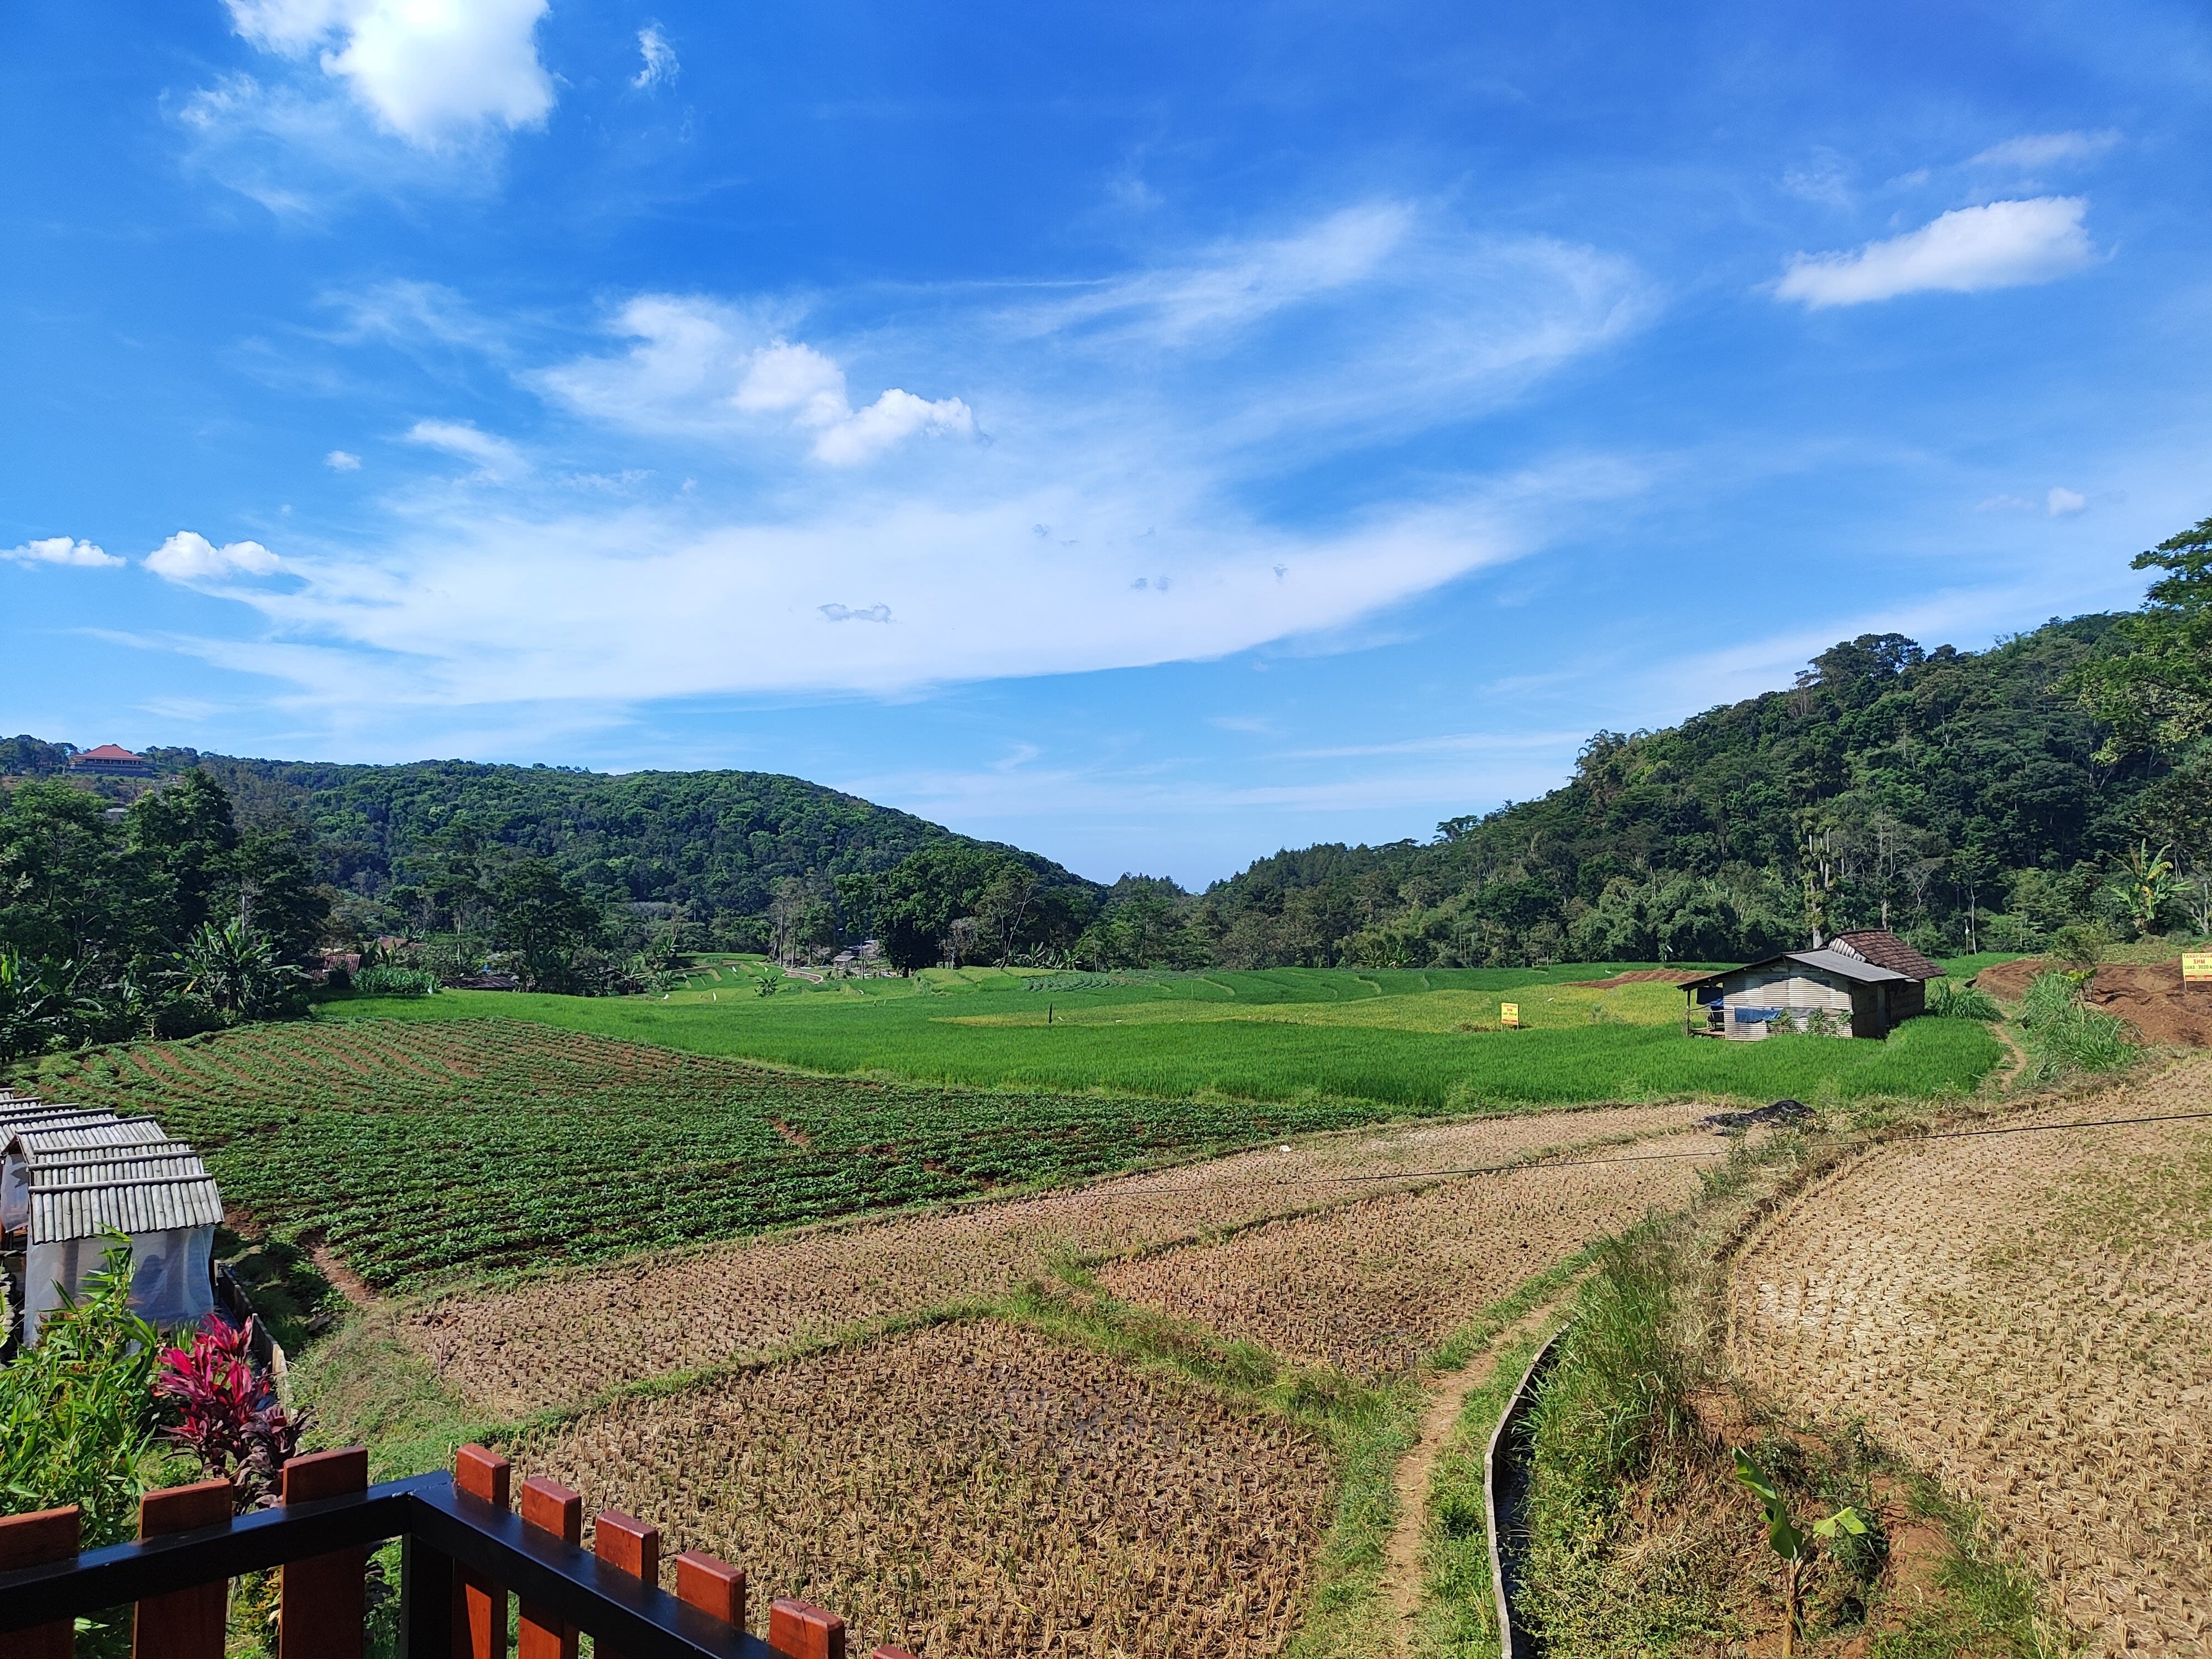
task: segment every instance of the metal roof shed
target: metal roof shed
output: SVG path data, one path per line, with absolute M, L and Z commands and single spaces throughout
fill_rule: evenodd
M 31 1163 L 45 1156 L 93 1148 L 163 1142 L 167 1133 L 151 1119 L 118 1120 L 112 1112 L 71 1109 L 59 1115 L 9 1126 L 0 1123 L 0 1232 L 20 1232 L 27 1223 L 28 1169 Z
M 212 1266 L 213 1234 L 224 1212 L 216 1182 L 204 1172 L 123 1176 L 121 1165 L 58 1167 L 50 1179 L 34 1166 L 30 1190 L 25 1274 L 24 1340 L 34 1343 L 40 1320 L 61 1304 L 63 1292 L 77 1295 L 86 1277 L 98 1269 L 112 1234 L 127 1235 L 131 1248 L 131 1307 L 157 1327 L 194 1325 L 214 1310 Z

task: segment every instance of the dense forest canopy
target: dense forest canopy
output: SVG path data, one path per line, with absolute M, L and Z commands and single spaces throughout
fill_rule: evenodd
M 2063 927 L 2099 923 L 2125 933 L 2212 923 L 2212 520 L 2136 559 L 2161 573 L 2139 612 L 2057 620 L 1978 653 L 1869 634 L 1825 651 L 1788 687 L 1656 731 L 1595 733 L 1565 785 L 1538 799 L 1444 822 L 1432 841 L 1283 850 L 1199 895 L 1142 875 L 1102 888 L 1036 854 L 960 836 L 923 820 L 794 778 L 743 772 L 607 774 L 448 762 L 397 766 L 326 765 L 152 750 L 164 787 L 113 810 L 147 786 L 114 778 L 21 782 L 67 771 L 70 749 L 27 737 L 0 741 L 0 941 L 21 974 L 58 975 L 81 956 L 116 983 L 151 975 L 248 891 L 298 896 L 261 903 L 276 958 L 302 963 L 313 941 L 442 940 L 424 960 L 446 975 L 503 958 L 522 981 L 556 988 L 618 988 L 681 948 L 760 949 L 804 960 L 872 936 L 901 968 L 940 962 L 1182 967 L 1505 965 L 1553 960 L 1738 960 L 1853 927 L 1890 926 L 1927 951 L 2036 948 Z M 71 837 L 92 870 L 75 898 L 44 873 Z

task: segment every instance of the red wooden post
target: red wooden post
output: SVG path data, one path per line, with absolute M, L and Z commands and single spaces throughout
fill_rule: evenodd
M 280 1569 L 278 1659 L 362 1659 L 364 1636 L 366 1546 L 352 1546 L 317 1557 L 288 1563 Z M 283 1468 L 283 1501 L 289 1504 L 366 1492 L 368 1467 L 366 1448 L 357 1447 L 295 1458 Z
M 594 1554 L 601 1561 L 657 1588 L 659 1576 L 660 1535 L 658 1528 L 626 1514 L 611 1510 L 600 1513 L 594 1521 Z M 602 1642 L 597 1647 L 598 1659 L 623 1659 L 620 1651 Z
M 460 1659 L 507 1659 L 508 1650 L 508 1598 L 503 1585 L 457 1565 L 453 1576 L 453 1644 Z M 457 1492 L 504 1511 L 510 1508 L 511 1464 L 507 1459 L 474 1443 L 461 1447 L 456 1454 L 454 1479 Z
M 221 1580 L 142 1601 L 134 1610 L 132 1659 L 223 1659 L 228 1583 Z M 233 1490 L 228 1480 L 218 1479 L 146 1493 L 141 1498 L 139 1540 L 227 1523 L 233 1516 Z
M 740 1630 L 744 1627 L 747 1611 L 747 1582 L 745 1571 L 702 1552 L 686 1552 L 676 1558 L 677 1594 L 678 1600 Z
M 843 1619 L 805 1601 L 781 1597 L 771 1604 L 767 1641 L 770 1648 L 793 1659 L 846 1659 L 846 1626 Z
M 580 1543 L 581 1496 L 564 1486 L 539 1476 L 525 1480 L 520 1510 L 524 1524 L 554 1534 L 573 1547 Z M 574 1626 L 564 1626 L 547 1612 L 526 1601 L 520 1606 L 517 1659 L 578 1659 L 578 1632 Z
M 0 1518 L 0 1571 L 14 1571 L 66 1561 L 80 1553 L 81 1513 L 76 1505 Z M 7 1639 L 9 1659 L 72 1659 L 74 1650 L 74 1620 L 65 1620 L 9 1633 Z

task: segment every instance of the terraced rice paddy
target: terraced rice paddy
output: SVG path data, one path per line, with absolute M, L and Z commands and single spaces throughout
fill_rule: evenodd
M 1640 1141 L 1615 1161 L 1463 1180 L 1261 1224 L 1221 1243 L 1188 1247 L 1109 1266 L 1099 1277 L 1115 1297 L 1202 1324 L 1227 1337 L 1258 1343 L 1288 1358 L 1374 1378 L 1404 1370 L 1428 1354 L 1452 1329 L 1528 1277 L 1571 1255 L 1595 1236 L 1627 1228 L 1654 1210 L 1674 1210 L 1697 1192 L 1697 1160 L 1670 1156 L 1713 1148 L 1711 1135 L 1699 1133 Z
M 1273 1415 L 1234 1410 L 1202 1390 L 989 1321 L 945 1326 L 716 1381 L 672 1396 L 635 1401 L 523 1439 L 512 1449 L 525 1470 L 558 1477 L 586 1495 L 587 1514 L 606 1505 L 664 1518 L 670 1549 L 701 1547 L 747 1566 L 754 1600 L 794 1593 L 837 1608 L 852 1622 L 851 1651 L 892 1640 L 925 1655 L 1217 1656 L 1227 1659 L 1278 1653 L 1294 1625 L 1334 1491 L 1333 1462 L 1318 1438 Z
M 1486 1165 L 1547 1153 L 1608 1157 L 1640 1149 L 1618 1143 L 1680 1131 L 1700 1109 L 1669 1105 L 1413 1126 L 1337 1135 L 1066 1191 L 848 1228 L 814 1231 L 528 1280 L 510 1287 L 459 1294 L 405 1310 L 405 1337 L 477 1408 L 508 1419 L 579 1403 L 612 1388 L 662 1374 L 764 1358 L 870 1325 L 951 1304 L 984 1303 L 1050 1273 L 1055 1260 L 1128 1256 L 1310 1210 L 1389 1202 L 1392 1194 L 1437 1183 L 1418 1171 Z M 1549 1188 L 1566 1207 L 1528 1252 L 1496 1236 L 1485 1243 L 1503 1271 L 1536 1272 L 1555 1249 L 1563 1255 L 1645 1195 L 1678 1188 L 1696 1161 L 1613 1165 L 1583 1172 L 1579 1186 Z M 1490 1187 L 1454 1180 L 1470 1234 L 1483 1234 L 1504 1212 L 1482 1210 Z M 1491 1177 L 1500 1193 L 1566 1176 Z M 1586 1194 L 1579 1218 L 1565 1195 Z M 1617 1174 L 1666 1170 L 1669 1176 Z M 1690 1149 L 1718 1145 L 1700 1135 Z M 1292 1345 L 1310 1352 L 1317 1337 Z
M 1785 1212 L 1741 1255 L 1732 1278 L 1732 1343 L 1742 1372 L 1809 1415 L 1863 1418 L 1869 1430 L 1979 1504 L 2008 1546 L 2052 1583 L 2068 1621 L 2099 1638 L 2104 1652 L 2212 1654 L 2212 1131 L 2185 1122 L 1901 1144 L 1852 1164 Z M 2043 1121 L 2066 1121 L 2212 1109 L 2212 1060 L 2194 1059 L 2146 1082 L 2041 1112 Z
M 822 1078 L 511 1021 L 348 1022 L 250 1028 L 201 1042 L 144 1044 L 50 1064 L 40 1083 L 49 1096 L 153 1115 L 204 1152 L 230 1203 L 268 1227 L 323 1238 L 372 1286 L 405 1287 L 448 1273 L 592 1261 L 915 1203 L 973 1197 L 1005 1187 L 1062 1183 L 1278 1134 L 1372 1121 L 1391 1109 L 1371 1102 L 1314 1097 L 1269 1104 L 1214 1098 L 1169 1102 L 1134 1096 L 1020 1093 Z

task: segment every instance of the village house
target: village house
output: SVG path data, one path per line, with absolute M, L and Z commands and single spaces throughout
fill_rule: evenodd
M 1688 1005 L 1685 1024 L 1692 1035 L 1757 1041 L 1779 1030 L 1881 1038 L 1903 1021 L 1925 1012 L 1925 981 L 1943 976 L 1943 970 L 1893 933 L 1883 930 L 1863 930 L 1839 934 L 1825 945 L 1804 951 L 1787 952 L 1692 981 L 1683 987 Z

